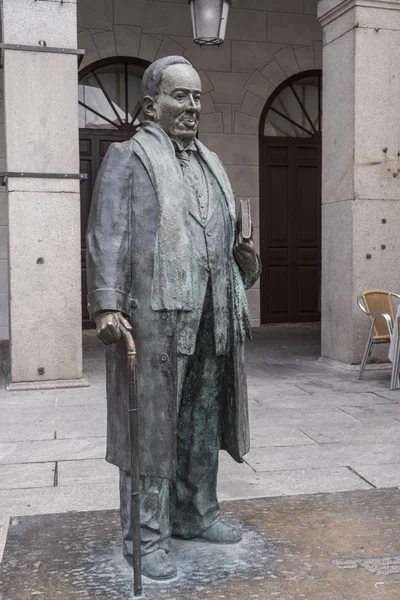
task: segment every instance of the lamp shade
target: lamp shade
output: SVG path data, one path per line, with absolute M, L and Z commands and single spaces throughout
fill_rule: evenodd
M 206 45 L 210 46 L 222 44 L 225 38 L 228 14 L 231 0 L 189 0 L 192 22 L 194 42 L 202 46 Z

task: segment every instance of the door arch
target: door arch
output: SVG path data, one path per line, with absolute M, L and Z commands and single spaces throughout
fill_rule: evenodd
M 89 318 L 87 305 L 86 258 L 86 232 L 94 183 L 103 158 L 111 143 L 125 141 L 133 136 L 141 119 L 140 92 L 141 79 L 145 70 L 150 63 L 141 59 L 120 56 L 97 61 L 79 72 L 79 131 L 80 153 L 80 172 L 87 175 L 87 180 L 81 184 L 81 248 L 82 282 L 82 324 L 84 329 L 94 328 L 94 324 Z
M 261 303 L 261 323 L 307 322 L 320 320 L 321 224 L 321 168 L 322 74 L 319 69 L 297 74 L 283 82 L 273 93 L 266 103 L 260 119 L 259 139 L 260 191 L 260 247 L 263 270 L 260 283 Z

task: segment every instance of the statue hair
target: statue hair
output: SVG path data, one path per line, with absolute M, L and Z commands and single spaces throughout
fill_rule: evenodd
M 159 88 L 164 71 L 170 66 L 177 64 L 184 64 L 192 67 L 192 64 L 185 58 L 181 56 L 168 56 L 157 60 L 150 65 L 146 70 L 143 76 L 141 86 L 141 102 L 143 103 L 144 98 L 148 96 L 155 100 L 157 99 L 159 92 Z

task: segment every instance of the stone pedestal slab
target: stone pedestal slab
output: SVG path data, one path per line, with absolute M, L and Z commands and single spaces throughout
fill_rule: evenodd
M 239 544 L 223 546 L 173 539 L 169 555 L 177 564 L 180 575 L 171 581 L 157 582 L 144 578 L 143 597 L 148 600 L 339 600 L 397 600 L 400 582 L 400 561 L 398 553 L 399 490 L 392 489 L 245 500 L 223 504 L 224 518 L 233 523 L 239 521 L 243 529 L 243 541 Z M 72 513 L 12 518 L 2 566 L 1 582 L 5 600 L 27 600 L 36 597 L 42 600 L 129 600 L 133 599 L 132 568 L 123 558 L 118 511 L 99 511 L 87 513 Z

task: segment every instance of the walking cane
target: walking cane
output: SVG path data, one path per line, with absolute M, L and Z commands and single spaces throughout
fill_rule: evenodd
M 128 375 L 129 415 L 130 448 L 131 454 L 131 481 L 132 485 L 131 494 L 131 519 L 133 546 L 133 573 L 134 597 L 138 597 L 142 595 L 141 554 L 140 509 L 140 482 L 139 459 L 139 437 L 140 433 L 139 420 L 137 386 L 137 356 L 136 347 L 129 322 L 121 315 L 120 320 L 122 326 L 120 328 L 127 350 Z

